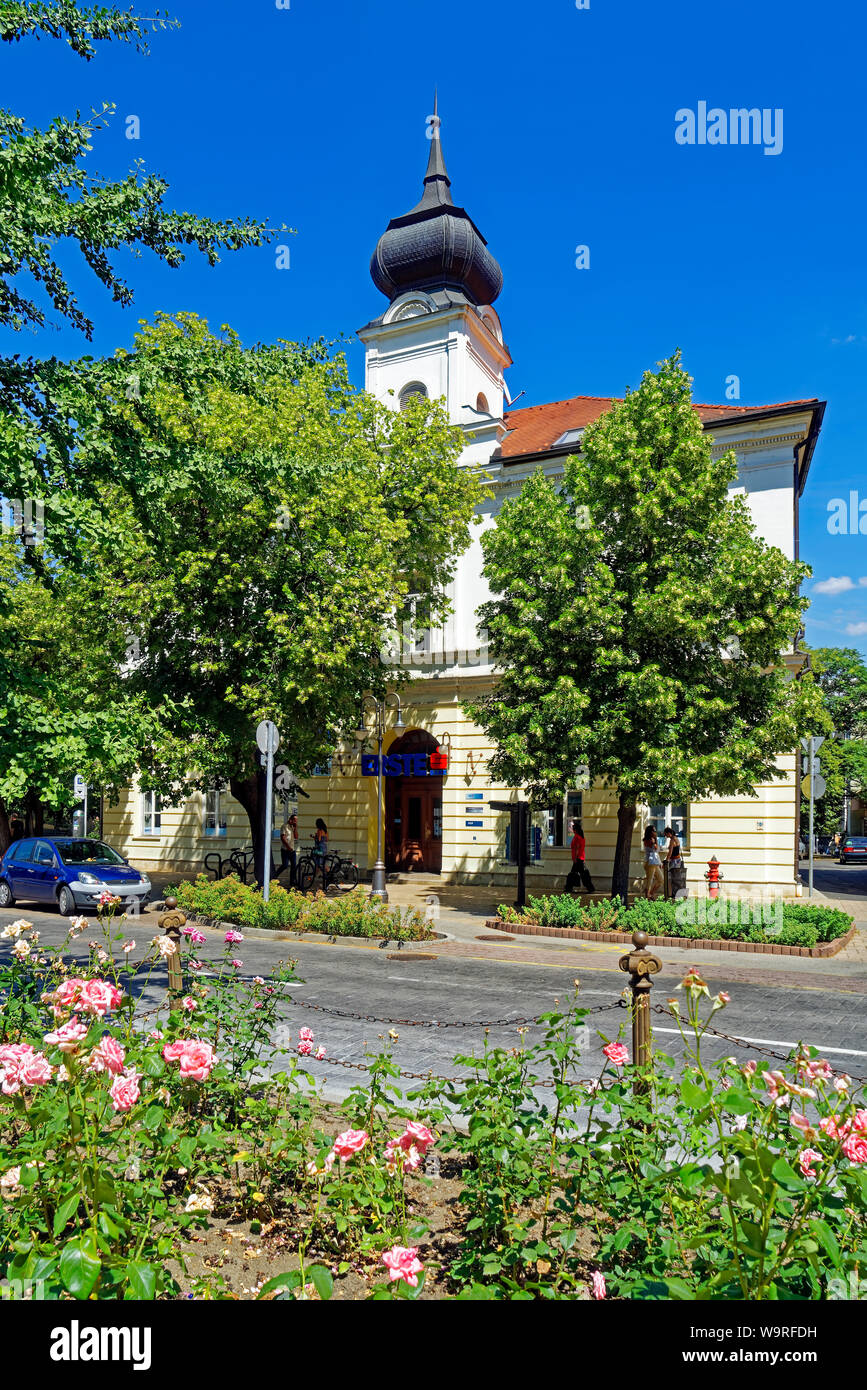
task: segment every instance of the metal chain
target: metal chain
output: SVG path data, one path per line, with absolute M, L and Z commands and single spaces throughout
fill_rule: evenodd
M 434 1081 L 460 1084 L 469 1080 L 471 1076 L 453 1077 L 444 1076 L 431 1072 L 419 1073 L 398 1069 L 398 1075 L 403 1078 L 425 1081 Z M 325 1057 L 316 1060 L 333 1066 L 356 1070 L 366 1073 L 370 1073 L 372 1069 L 365 1064 L 344 1060 Z M 552 1080 L 541 1080 L 534 1083 L 534 1087 L 546 1087 L 551 1088 L 558 1084 Z M 581 1085 L 580 1081 L 570 1084 Z
M 768 1047 L 726 1034 L 709 1026 L 705 1026 L 703 1031 L 731 1043 L 737 1048 L 756 1051 L 762 1054 L 784 1062 L 790 1060 L 790 1054 L 777 1051 Z M 675 1012 L 663 1005 L 654 1005 L 653 1012 L 675 1017 Z M 867 1078 L 846 1073 L 855 1081 L 862 1083 L 867 1082 Z
M 432 1028 L 488 1028 L 531 1025 L 538 1025 L 538 1018 L 519 1017 L 490 1020 L 463 1020 L 447 1021 L 384 1017 L 327 1007 L 308 1001 L 293 999 L 289 1000 L 293 1007 L 305 1008 L 332 1016 L 373 1023 Z M 590 1014 L 628 1007 L 624 1001 L 620 999 L 613 1003 L 591 1007 L 587 1012 Z

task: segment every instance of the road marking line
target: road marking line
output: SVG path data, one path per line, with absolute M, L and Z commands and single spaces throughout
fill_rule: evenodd
M 867 1051 L 862 1051 L 826 1045 L 812 1044 L 820 1053 L 829 1052 L 861 1058 L 867 1057 Z M 792 1049 L 799 1044 L 778 1040 L 759 1038 L 741 1037 L 741 1041 L 762 1045 L 782 1047 Z M 654 1026 L 653 1031 L 657 1033 L 680 1036 L 680 1030 Z

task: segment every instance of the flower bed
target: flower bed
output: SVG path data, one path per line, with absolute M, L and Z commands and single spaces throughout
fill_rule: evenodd
M 214 882 L 202 873 L 194 882 L 182 882 L 175 891 L 180 908 L 207 922 L 227 922 L 247 927 L 406 941 L 421 941 L 435 937 L 417 909 L 393 907 L 371 900 L 367 891 L 361 887 L 333 899 L 320 892 L 311 897 L 273 884 L 267 904 L 258 888 L 242 884 L 235 874 Z
M 651 936 L 703 941 L 726 941 L 811 949 L 844 937 L 853 927 L 851 916 L 840 909 L 782 901 L 753 903 L 734 899 L 669 901 L 637 900 L 627 908 L 617 899 L 586 903 L 571 895 L 555 895 L 530 899 L 523 914 L 504 904 L 498 906 L 498 919 L 508 925 L 628 934 L 639 928 Z
M 480 1037 L 477 1048 L 453 1058 L 460 1077 L 430 1077 L 406 1098 L 395 1089 L 397 1032 L 390 1028 L 341 1107 L 324 1106 L 304 1065 L 327 1060 L 326 1045 L 305 1027 L 282 1049 L 274 1044 L 279 1004 L 291 990 L 292 970 L 284 967 L 271 981 L 241 976 L 244 932 L 229 929 L 222 961 L 201 961 L 202 932 L 185 926 L 180 950 L 189 993 L 143 1013 L 137 997 L 178 948 L 166 937 L 155 937 L 139 960 L 112 919 L 116 900 L 101 910 L 103 934 L 86 963 L 40 947 L 37 933 L 23 920 L 4 929 L 0 962 L 0 1270 L 5 1296 L 87 1300 L 237 1297 L 300 1299 L 356 1298 L 805 1300 L 851 1296 L 863 1269 L 867 1168 L 867 1115 L 860 1087 L 805 1044 L 784 1060 L 707 1059 L 706 1029 L 730 1000 L 690 970 L 668 1003 L 683 1042 L 683 1059 L 656 1054 L 646 1072 L 636 1071 L 623 1040 L 627 1014 L 614 1038 L 601 1034 L 591 1073 L 582 1057 L 594 1045 L 578 992 L 501 1048 Z M 226 1236 L 242 1232 L 244 1250 L 232 1283 L 221 1272 Z M 91 927 L 75 918 L 67 941 Z

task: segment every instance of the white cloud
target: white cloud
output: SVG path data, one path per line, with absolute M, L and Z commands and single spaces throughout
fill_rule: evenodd
M 867 587 L 867 576 L 861 576 L 858 581 L 859 586 L 863 587 Z
M 838 577 L 830 577 L 826 580 L 817 582 L 814 587 L 814 592 L 827 595 L 834 595 L 846 592 L 854 588 L 855 586 L 852 579 L 847 576 L 842 576 Z
M 832 337 L 831 341 L 833 345 L 847 345 L 857 341 L 857 335 L 851 333 L 842 338 L 836 338 Z
M 847 635 L 855 637 L 867 635 L 867 622 L 859 622 L 857 623 L 847 623 L 845 630 Z

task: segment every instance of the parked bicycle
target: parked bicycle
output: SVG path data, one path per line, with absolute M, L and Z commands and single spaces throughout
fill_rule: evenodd
M 296 886 L 300 892 L 306 893 L 319 888 L 326 893 L 333 893 L 349 891 L 358 885 L 359 877 L 358 867 L 351 858 L 342 856 L 336 852 L 322 856 L 317 855 L 308 849 L 299 859 L 296 866 Z

